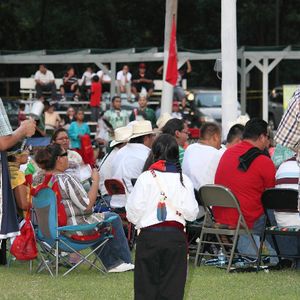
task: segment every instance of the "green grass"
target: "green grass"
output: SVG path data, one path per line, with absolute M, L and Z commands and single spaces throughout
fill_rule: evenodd
M 28 264 L 14 262 L 10 268 L 0 266 L 0 300 L 11 299 L 82 299 L 86 300 L 93 299 L 133 299 L 133 272 L 103 275 L 93 270 L 89 271 L 85 266 L 81 268 L 81 273 L 77 270 L 65 277 L 52 278 L 45 272 L 41 274 L 30 274 Z M 186 287 L 185 299 L 285 299 L 300 299 L 300 272 L 293 271 L 289 270 L 285 271 L 270 271 L 268 274 L 262 271 L 258 273 L 238 273 L 228 274 L 223 270 L 218 269 L 214 267 L 206 267 L 194 268 L 191 264 L 189 270 L 189 275 Z

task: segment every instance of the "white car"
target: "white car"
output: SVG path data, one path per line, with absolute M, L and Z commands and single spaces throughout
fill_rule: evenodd
M 195 106 L 198 110 L 200 112 L 207 116 L 209 119 L 209 121 L 214 121 L 220 123 L 221 123 L 222 115 L 222 109 L 221 105 L 222 101 L 221 92 L 220 90 L 202 90 L 198 89 L 200 90 L 193 90 L 192 93 L 194 94 Z M 241 109 L 239 101 L 238 104 L 238 118 L 241 114 Z

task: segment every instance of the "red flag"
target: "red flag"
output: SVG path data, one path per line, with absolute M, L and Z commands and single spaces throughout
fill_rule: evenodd
M 177 56 L 176 37 L 176 31 L 175 16 L 173 16 L 172 25 L 171 35 L 170 39 L 169 52 L 167 68 L 166 75 L 166 81 L 170 83 L 171 85 L 175 86 L 177 82 L 178 77 L 177 62 Z

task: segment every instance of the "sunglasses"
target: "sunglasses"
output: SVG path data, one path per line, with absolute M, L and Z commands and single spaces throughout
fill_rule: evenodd
M 69 155 L 67 154 L 69 153 L 65 152 L 61 154 L 60 153 L 59 157 L 63 157 Z

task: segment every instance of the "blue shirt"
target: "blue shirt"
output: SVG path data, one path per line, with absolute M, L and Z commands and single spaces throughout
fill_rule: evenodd
M 75 121 L 71 123 L 71 124 L 68 131 L 68 135 L 70 139 L 71 143 L 71 148 L 75 148 L 79 149 L 81 148 L 81 144 L 79 136 L 80 135 L 90 134 L 90 130 L 88 125 L 87 123 L 83 123 L 80 125 Z

